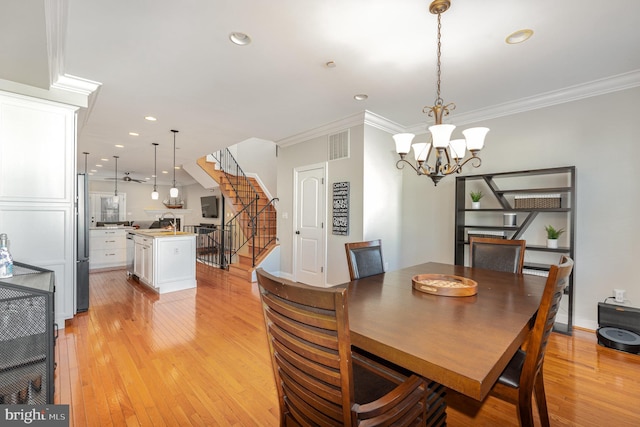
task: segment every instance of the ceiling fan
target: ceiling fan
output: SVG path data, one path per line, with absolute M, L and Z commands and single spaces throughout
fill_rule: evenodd
M 123 177 L 119 178 L 109 177 L 111 178 L 104 178 L 107 180 L 114 180 L 116 179 L 121 180 L 125 182 L 133 182 L 142 183 L 147 181 L 133 178 L 130 176 L 130 172 L 125 172 Z

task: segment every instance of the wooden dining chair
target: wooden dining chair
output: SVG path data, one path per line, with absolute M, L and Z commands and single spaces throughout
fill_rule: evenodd
M 361 355 L 352 353 L 348 317 L 347 291 L 345 287 L 322 288 L 309 286 L 273 276 L 262 269 L 256 270 L 279 402 L 281 426 L 299 425 L 308 426 L 365 426 L 388 425 L 395 421 L 399 425 L 426 425 L 428 385 L 423 378 L 413 374 L 408 376 L 372 361 Z M 443 402 L 440 416 L 443 421 L 446 416 Z
M 523 269 L 526 244 L 526 240 L 515 240 L 472 236 L 469 238 L 470 250 L 469 254 L 471 267 L 488 269 L 498 271 L 503 271 L 521 274 Z
M 549 419 L 544 386 L 543 367 L 546 346 L 554 325 L 555 319 L 563 293 L 573 268 L 573 262 L 568 256 L 562 256 L 559 265 L 552 265 L 548 276 L 534 324 L 523 346 L 512 359 L 492 389 L 491 394 L 516 406 L 517 414 L 519 418 L 520 426 L 527 427 L 534 425 L 533 420 L 532 399 L 534 394 L 542 426 L 549 426 Z
M 377 274 L 384 273 L 384 268 L 381 245 L 381 239 L 361 242 L 345 243 L 345 248 L 347 257 L 347 261 L 351 280 L 359 279 Z

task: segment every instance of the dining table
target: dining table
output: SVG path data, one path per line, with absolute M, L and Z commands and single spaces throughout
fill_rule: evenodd
M 509 273 L 442 263 L 429 262 L 348 282 L 348 315 L 352 345 L 369 353 L 407 369 L 443 386 L 480 401 L 486 397 L 512 357 L 523 343 L 533 324 L 546 281 L 546 277 Z M 446 296 L 424 292 L 414 288 L 411 281 L 416 275 L 433 275 L 460 276 L 477 282 L 476 295 L 464 296 Z

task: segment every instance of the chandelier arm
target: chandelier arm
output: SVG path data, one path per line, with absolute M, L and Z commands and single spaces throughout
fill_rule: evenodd
M 458 164 L 457 170 L 461 170 L 463 166 L 472 161 L 471 166 L 475 168 L 476 168 L 480 167 L 482 162 L 481 158 L 474 155 L 473 156 L 468 158 L 463 162 Z
M 426 162 L 417 165 L 417 167 L 413 165 L 409 160 L 401 159 L 396 162 L 397 169 L 404 169 L 405 164 L 409 165 L 418 175 L 429 175 L 433 173 L 433 171 Z

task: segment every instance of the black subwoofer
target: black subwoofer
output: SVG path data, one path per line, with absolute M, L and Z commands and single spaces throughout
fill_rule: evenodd
M 598 320 L 599 328 L 597 331 L 598 343 L 604 346 L 631 353 L 640 354 L 640 309 L 637 308 L 605 303 L 598 303 Z

